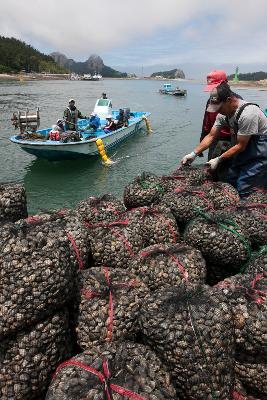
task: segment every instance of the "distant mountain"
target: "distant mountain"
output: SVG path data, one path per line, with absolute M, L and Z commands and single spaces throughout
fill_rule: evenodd
M 58 52 L 54 52 L 49 55 L 54 59 L 56 63 L 72 72 L 79 74 L 94 74 L 95 72 L 100 74 L 104 77 L 115 77 L 120 78 L 127 77 L 127 73 L 122 73 L 111 68 L 105 65 L 101 57 L 97 55 L 92 55 L 84 62 L 76 62 L 72 59 L 68 59 L 65 55 Z
M 21 41 L 14 38 L 8 38 L 0 35 L 0 73 L 16 73 L 25 70 L 25 72 L 39 72 L 62 73 L 68 72 L 63 68 L 56 64 L 53 58 L 38 51 L 31 46 Z
M 185 79 L 185 75 L 183 71 L 179 69 L 171 69 L 173 70 L 165 71 L 155 72 L 151 74 L 151 77 L 154 78 L 158 76 L 160 76 L 164 78 L 171 79 L 176 79 L 178 78 Z
M 258 72 L 246 73 L 242 73 L 238 74 L 238 76 L 239 80 L 244 81 L 257 81 L 267 79 L 267 72 L 260 71 Z M 228 80 L 233 80 L 233 79 L 235 75 L 233 74 L 232 74 L 228 76 Z

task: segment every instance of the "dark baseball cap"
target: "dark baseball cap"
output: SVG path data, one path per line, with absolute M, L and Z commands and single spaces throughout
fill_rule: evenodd
M 230 87 L 227 83 L 223 83 L 212 90 L 210 93 L 209 106 L 208 104 L 207 111 L 210 112 L 218 112 L 222 105 L 228 98 L 233 96 L 233 92 L 232 92 Z

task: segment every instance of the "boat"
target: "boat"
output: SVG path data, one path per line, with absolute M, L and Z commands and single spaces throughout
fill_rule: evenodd
M 105 133 L 101 128 L 94 132 L 85 130 L 89 123 L 89 119 L 78 119 L 78 131 L 80 138 L 78 141 L 73 141 L 65 142 L 52 140 L 47 138 L 51 128 L 42 129 L 38 129 L 40 124 L 39 109 L 35 115 L 31 115 L 27 112 L 18 116 L 14 112 L 13 119 L 13 125 L 20 128 L 20 134 L 11 136 L 9 139 L 23 150 L 39 158 L 57 161 L 71 159 L 77 159 L 86 158 L 99 155 L 99 152 L 96 141 L 101 138 L 106 151 L 118 145 L 129 137 L 133 136 L 148 122 L 147 117 L 151 114 L 148 112 L 143 112 L 139 111 L 131 112 L 127 127 L 123 127 L 109 133 Z M 99 115 L 101 122 L 101 126 L 105 125 L 107 116 L 111 114 L 115 121 L 118 116 L 119 110 L 112 110 L 112 104 L 110 99 L 101 99 L 97 100 L 93 111 Z
M 161 89 L 160 88 L 159 93 L 164 94 L 176 96 L 186 96 L 187 94 L 187 90 L 185 89 L 181 89 L 177 87 L 174 89 L 172 89 L 172 85 L 170 83 L 166 83 L 163 85 L 163 89 Z
M 75 73 L 71 73 L 70 76 L 70 78 L 69 79 L 73 81 L 77 81 L 82 79 L 81 78 L 80 75 L 79 75 Z
M 95 73 L 94 75 L 88 74 L 84 74 L 81 79 L 81 80 L 90 81 L 98 81 L 102 79 L 102 75 L 98 74 Z

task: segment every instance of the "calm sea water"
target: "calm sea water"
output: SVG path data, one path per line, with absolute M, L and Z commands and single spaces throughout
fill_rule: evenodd
M 0 155 L 1 161 L 0 182 L 8 182 L 12 181 L 24 183 L 27 193 L 28 207 L 29 213 L 72 206 L 80 200 L 88 196 L 109 193 L 121 197 L 126 184 L 142 171 L 149 171 L 160 175 L 169 173 L 177 167 L 182 156 L 193 149 L 199 139 L 204 109 L 208 95 L 203 92 L 203 85 L 190 82 L 177 82 L 179 86 L 188 90 L 188 95 L 184 98 L 160 95 L 157 90 L 163 85 L 161 81 L 138 80 L 105 80 L 99 82 L 69 81 L 0 82 L 0 140 Z M 116 149 L 109 153 L 109 157 L 117 162 L 110 167 L 103 166 L 99 158 L 77 161 L 51 162 L 39 159 L 24 152 L 7 138 L 15 133 L 10 120 L 13 111 L 29 109 L 33 111 L 39 105 L 41 118 L 41 128 L 49 127 L 62 116 L 70 98 L 76 99 L 76 105 L 86 116 L 92 111 L 96 100 L 104 90 L 112 100 L 114 109 L 130 106 L 131 110 L 151 112 L 150 120 L 154 133 L 149 135 L 141 131 L 137 136 L 130 138 Z M 246 100 L 258 103 L 264 109 L 267 105 L 267 92 L 254 89 L 237 90 Z M 202 157 L 201 162 L 206 161 Z

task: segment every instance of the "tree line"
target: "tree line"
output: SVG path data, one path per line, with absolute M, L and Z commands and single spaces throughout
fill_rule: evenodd
M 244 73 L 239 73 L 238 76 L 239 80 L 244 81 L 257 81 L 267 79 L 267 72 L 259 71 L 260 72 Z M 235 75 L 233 74 L 232 74 L 228 76 L 228 80 L 233 80 L 233 79 Z
M 67 73 L 68 71 L 64 68 L 55 63 L 52 57 L 44 54 L 40 52 L 24 42 L 14 38 L 7 38 L 3 36 L 0 36 L 0 73 L 17 73 L 23 70 L 27 73 L 34 72 L 41 73 L 39 72 L 60 73 Z

